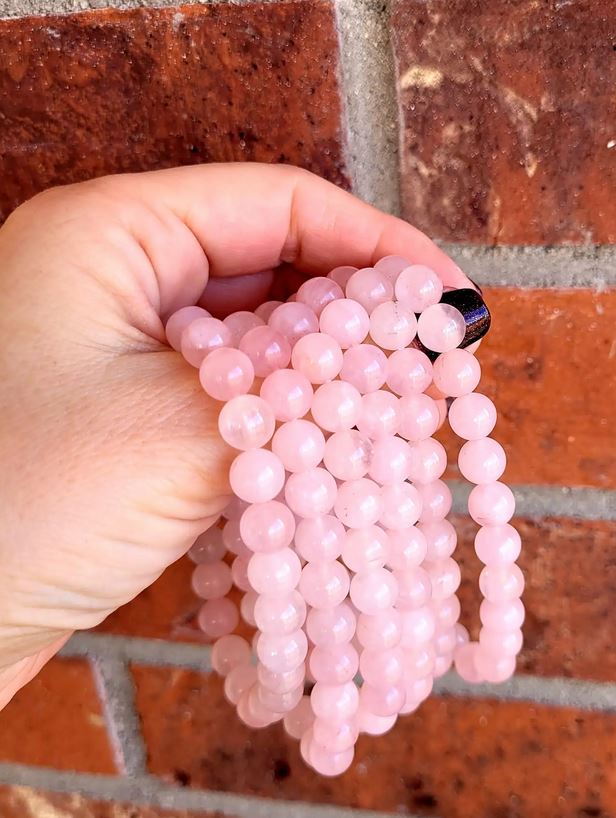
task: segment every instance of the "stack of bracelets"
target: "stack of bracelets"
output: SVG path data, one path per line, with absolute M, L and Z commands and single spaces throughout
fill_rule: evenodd
M 220 403 L 218 426 L 221 437 L 238 452 L 228 475 L 233 495 L 220 523 L 200 536 L 189 553 L 194 562 L 193 589 L 205 601 L 198 616 L 201 629 L 212 641 L 212 667 L 224 677 L 224 692 L 245 724 L 258 729 L 281 720 L 288 735 L 300 741 L 301 757 L 321 775 L 336 776 L 350 767 L 359 733 L 382 734 L 392 727 L 398 716 L 414 712 L 432 691 L 433 681 L 453 667 L 466 682 L 503 682 L 513 674 L 521 642 L 523 574 L 515 563 L 521 548 L 519 533 L 508 523 L 514 512 L 514 494 L 499 480 L 507 464 L 503 447 L 490 436 L 498 416 L 491 400 L 477 391 L 481 368 L 471 350 L 490 327 L 490 315 L 480 294 L 474 289 L 445 290 L 439 277 L 427 267 L 390 255 L 369 268 L 337 267 L 326 277 L 309 278 L 287 302 L 266 302 L 253 313 L 241 311 L 219 321 L 197 306 L 182 308 L 167 321 L 167 341 L 197 369 L 204 392 Z M 474 545 L 482 564 L 479 640 L 475 642 L 458 622 L 460 570 L 453 556 L 458 537 L 447 517 L 453 499 L 441 478 L 448 464 L 445 448 L 432 436 L 447 418 L 454 433 L 465 440 L 457 459 L 461 474 L 474 485 L 468 500 L 469 515 L 480 525 Z M 240 617 L 255 631 L 252 644 L 235 633 Z M 240 608 L 227 596 L 234 585 L 242 594 Z

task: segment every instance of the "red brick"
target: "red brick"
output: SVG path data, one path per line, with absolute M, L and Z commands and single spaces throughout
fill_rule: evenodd
M 299 758 L 297 743 L 287 738 L 278 725 L 262 731 L 251 731 L 238 723 L 222 696 L 220 679 L 182 670 L 135 668 L 138 697 L 152 772 L 170 781 L 180 778 L 191 786 L 270 797 L 340 805 L 385 811 L 464 818 L 471 816 L 531 818 L 546 814 L 553 818 L 578 818 L 591 815 L 606 818 L 616 813 L 616 778 L 611 774 L 616 757 L 616 716 L 516 703 L 431 698 L 415 715 L 403 718 L 386 737 L 361 737 L 353 767 L 339 779 L 327 779 L 310 772 Z
M 85 661 L 68 659 L 54 659 L 46 665 L 35 679 L 18 692 L 0 716 L 0 761 L 51 767 L 58 769 L 112 774 L 115 770 L 99 699 L 89 665 Z
M 475 0 L 395 0 L 391 25 L 397 61 L 400 103 L 403 125 L 402 152 L 404 210 L 407 218 L 432 235 L 448 240 L 506 244 L 616 242 L 616 169 L 613 146 L 616 99 L 612 91 L 616 82 L 616 17 L 611 0 L 581 0 L 577 2 L 531 3 L 497 0 L 487 3 Z
M 0 216 L 4 217 L 21 201 L 47 186 L 114 172 L 135 171 L 202 162 L 244 160 L 300 164 L 337 182 L 345 182 L 340 142 L 340 109 L 337 86 L 337 42 L 330 3 L 323 0 L 301 0 L 282 4 L 219 4 L 162 9 L 108 10 L 78 14 L 0 21 L 0 96 L 4 124 L 0 132 L 0 171 L 3 181 L 0 197 Z
M 616 381 L 616 342 L 613 335 L 616 318 L 616 291 L 599 293 L 588 290 L 520 290 L 505 288 L 486 290 L 485 295 L 493 316 L 492 328 L 478 354 L 484 372 L 479 389 L 495 400 L 500 417 L 493 434 L 505 447 L 509 459 L 505 479 L 514 483 L 539 483 L 616 488 L 616 449 L 614 442 L 616 411 L 612 386 Z M 442 436 L 448 450 L 450 462 L 455 464 L 460 442 L 451 432 Z M 460 477 L 455 465 L 449 472 L 450 477 Z

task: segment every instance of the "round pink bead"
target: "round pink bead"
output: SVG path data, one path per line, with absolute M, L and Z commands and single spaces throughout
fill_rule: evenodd
M 233 561 L 231 568 L 232 577 L 234 585 L 239 589 L 245 592 L 249 592 L 252 589 L 248 577 L 248 567 L 250 556 L 246 556 L 242 555 L 235 558 Z
M 521 570 L 516 564 L 510 565 L 492 565 L 484 567 L 481 572 L 479 579 L 480 590 L 486 600 L 498 603 L 506 602 L 521 597 L 524 589 L 524 578 Z
M 387 565 L 394 570 L 405 570 L 414 568 L 420 565 L 426 557 L 427 545 L 424 534 L 415 525 L 403 530 L 388 531 L 389 543 L 389 549 Z
M 346 533 L 342 550 L 342 558 L 346 566 L 354 572 L 360 572 L 376 567 L 383 567 L 388 557 L 389 543 L 387 533 L 381 528 L 375 525 L 364 528 L 351 530 Z
M 258 664 L 257 669 L 257 675 L 260 685 L 274 692 L 283 693 L 289 692 L 304 684 L 306 672 L 305 664 L 302 662 L 297 666 L 287 671 L 276 671 L 269 668 L 262 664 Z
M 233 634 L 224 636 L 213 645 L 211 653 L 211 663 L 214 670 L 221 676 L 226 676 L 236 667 L 249 665 L 251 658 L 251 650 L 247 641 L 239 636 Z
M 165 329 L 167 340 L 171 347 L 179 352 L 181 349 L 181 336 L 186 328 L 197 319 L 211 317 L 209 312 L 201 307 L 193 306 L 188 306 L 180 309 L 171 315 L 166 324 Z
M 433 366 L 433 376 L 435 385 L 444 396 L 459 397 L 471 393 L 479 383 L 481 372 L 480 364 L 473 354 L 464 349 L 453 349 L 439 356 Z
M 403 665 L 403 651 L 397 647 L 384 649 L 363 649 L 360 660 L 360 672 L 364 682 L 377 688 L 388 687 L 396 684 L 402 679 Z
M 245 623 L 252 627 L 256 627 L 256 622 L 254 618 L 254 609 L 258 595 L 253 591 L 251 590 L 243 594 L 240 604 L 240 611 L 241 617 Z
M 266 710 L 257 697 L 257 686 L 254 685 L 241 695 L 236 708 L 238 716 L 242 722 L 252 729 L 261 729 L 275 722 L 277 719 L 276 715 L 271 712 Z
M 369 439 L 356 430 L 352 430 L 333 433 L 325 444 L 324 463 L 329 472 L 336 478 L 340 480 L 351 480 L 358 479 L 364 476 L 368 470 L 373 449 L 373 445 Z
M 439 424 L 439 413 L 435 401 L 425 394 L 412 394 L 399 399 L 399 414 L 400 418 L 399 431 L 400 436 L 412 442 L 423 440 L 431 437 L 437 429 Z
M 302 373 L 287 369 L 279 369 L 266 377 L 261 386 L 260 395 L 273 409 L 276 419 L 280 421 L 289 421 L 300 418 L 308 412 L 312 403 L 313 391 L 312 386 L 308 380 Z
M 260 448 L 268 442 L 274 432 L 275 424 L 275 418 L 271 407 L 260 397 L 253 395 L 242 395 L 232 399 L 223 406 L 219 414 L 218 425 L 219 431 L 223 440 L 235 449 L 244 450 Z
M 394 291 L 393 284 L 379 271 L 373 268 L 362 268 L 352 275 L 346 285 L 346 297 L 359 302 L 369 314 L 377 306 L 382 303 L 393 300 Z
M 220 401 L 227 401 L 239 395 L 247 393 L 252 385 L 254 378 L 254 369 L 251 361 L 244 353 L 237 349 L 227 348 L 219 348 L 212 351 L 202 362 L 199 371 L 199 378 L 204 391 L 213 398 Z
M 274 435 L 272 442 L 272 450 L 280 460 L 287 471 L 294 472 L 301 472 L 312 469 L 318 465 L 323 458 L 325 447 L 325 439 L 321 430 L 311 421 L 297 419 L 281 425 Z
M 460 567 L 456 561 L 451 558 L 448 558 L 434 562 L 425 562 L 424 566 L 430 577 L 432 585 L 432 596 L 434 600 L 442 600 L 454 594 L 460 585 L 461 577 Z
M 316 391 L 312 402 L 311 411 L 314 420 L 321 428 L 331 432 L 336 432 L 349 429 L 356 425 L 359 417 L 362 403 L 362 397 L 357 389 L 349 383 L 340 380 L 322 384 Z
M 443 445 L 438 441 L 430 437 L 409 445 L 409 466 L 408 473 L 409 479 L 418 484 L 431 484 L 440 478 L 447 466 L 447 454 Z
M 344 297 L 344 293 L 341 287 L 337 282 L 330 278 L 318 276 L 307 280 L 300 286 L 297 292 L 297 302 L 306 304 L 318 317 L 329 303 Z
M 495 482 L 477 486 L 471 491 L 468 501 L 469 514 L 480 526 L 507 524 L 515 510 L 515 498 L 510 488 L 501 482 Z
M 298 591 L 291 591 L 290 593 L 279 596 L 261 595 L 256 599 L 254 614 L 257 627 L 264 633 L 284 635 L 288 634 L 302 627 L 305 621 L 307 609 L 305 600 Z
M 306 630 L 310 639 L 316 646 L 330 649 L 337 645 L 349 642 L 354 636 L 356 625 L 356 617 L 349 603 L 344 602 L 332 609 L 310 610 L 306 621 Z
M 303 630 L 299 629 L 289 634 L 282 635 L 270 634 L 261 634 L 257 644 L 257 653 L 259 661 L 268 668 L 276 672 L 285 672 L 298 668 L 303 662 L 307 654 L 308 644 L 306 636 Z
M 301 700 L 303 695 L 303 684 L 290 691 L 283 693 L 277 691 L 273 691 L 265 687 L 258 685 L 256 689 L 260 702 L 266 710 L 276 713 L 287 713 L 292 711 L 298 704 Z
M 350 592 L 351 600 L 359 612 L 371 615 L 388 608 L 395 604 L 398 592 L 397 581 L 391 572 L 385 568 L 376 568 L 355 575 L 351 581 Z
M 223 512 L 223 515 L 226 520 L 238 520 L 246 509 L 248 504 L 236 497 L 232 496 L 229 500 Z
M 214 525 L 198 537 L 191 547 L 188 553 L 189 558 L 195 563 L 213 563 L 222 560 L 225 555 L 227 550 L 223 540 L 223 531 L 218 525 Z
M 340 375 L 342 380 L 352 384 L 363 394 L 380 389 L 384 385 L 387 363 L 387 359 L 384 352 L 378 347 L 368 344 L 360 344 L 344 351 L 343 363 Z
M 414 650 L 404 650 L 403 655 L 403 676 L 406 682 L 427 677 L 433 672 L 435 659 L 435 653 L 432 645 L 425 645 Z
M 479 683 L 483 680 L 477 668 L 477 659 L 479 648 L 478 642 L 470 642 L 460 646 L 456 649 L 454 658 L 455 668 L 460 677 L 466 681 L 475 684 Z
M 246 546 L 241 536 L 240 529 L 240 522 L 237 518 L 226 522 L 223 531 L 223 541 L 228 552 L 240 556 L 250 556 L 250 551 Z M 245 504 L 247 509 L 249 504 Z
M 403 715 L 412 712 L 429 696 L 432 691 L 433 685 L 433 680 L 431 675 L 426 677 L 417 679 L 405 684 L 405 692 L 406 700 L 404 705 L 401 709 L 399 714 Z
M 270 300 L 262 304 L 255 309 L 255 315 L 259 318 L 264 322 L 267 322 L 272 314 L 277 308 L 283 304 L 283 301 L 274 300 Z
M 370 328 L 370 318 L 362 305 L 351 299 L 342 298 L 327 305 L 320 316 L 320 330 L 334 338 L 343 350 L 363 342 Z
M 337 341 L 329 335 L 316 332 L 304 336 L 297 341 L 292 351 L 291 361 L 294 369 L 301 372 L 314 384 L 322 384 L 335 378 L 341 370 L 343 362 L 343 353 Z
M 224 597 L 230 590 L 232 586 L 231 568 L 225 563 L 220 561 L 214 563 L 197 565 L 194 570 L 192 576 L 192 587 L 197 596 L 205 600 L 218 599 Z
M 497 656 L 516 656 L 521 650 L 523 643 L 523 637 L 521 629 L 507 632 L 497 630 L 493 630 L 483 627 L 480 632 L 479 641 L 482 651 Z
M 302 520 L 298 523 L 295 535 L 295 547 L 300 556 L 307 561 L 328 561 L 335 560 L 340 556 L 345 538 L 345 529 L 341 522 L 331 514 Z
M 397 718 L 397 714 L 381 717 L 367 711 L 360 705 L 357 717 L 358 725 L 361 733 L 375 736 L 385 734 L 395 725 Z
M 260 594 L 281 594 L 291 592 L 298 584 L 301 572 L 301 563 L 296 553 L 287 547 L 274 552 L 253 554 L 248 565 L 248 578 L 253 589 Z
M 376 306 L 370 316 L 370 335 L 374 342 L 382 348 L 388 350 L 399 350 L 408 346 L 416 335 L 417 325 L 417 320 L 414 313 L 406 308 L 398 302 L 389 301 Z
M 460 616 L 461 608 L 459 600 L 455 594 L 442 600 L 434 602 L 432 607 L 436 618 L 436 624 L 439 629 L 443 629 L 454 626 L 457 622 Z
M 327 649 L 315 646 L 311 653 L 309 664 L 312 675 L 317 682 L 322 682 L 326 684 L 341 684 L 353 680 L 358 671 L 359 663 L 359 657 L 357 651 L 351 644 L 347 643 Z
M 282 490 L 285 479 L 285 470 L 279 458 L 273 453 L 264 449 L 253 449 L 239 454 L 232 463 L 229 474 L 229 481 L 234 494 L 249 503 L 264 503 L 274 499 Z
M 497 416 L 495 407 L 492 401 L 485 396 L 478 393 L 472 393 L 455 399 L 449 409 L 448 415 L 451 428 L 459 437 L 468 440 L 477 440 L 490 434 L 496 424 Z
M 407 529 L 418 521 L 421 510 L 421 498 L 416 488 L 408 482 L 385 485 L 381 491 L 382 510 L 378 521 L 386 528 L 393 530 Z
M 276 501 L 252 504 L 244 513 L 240 521 L 240 532 L 242 539 L 248 548 L 253 552 L 268 551 L 273 551 L 290 546 L 295 532 L 295 518 L 290 509 L 283 503 Z
M 285 500 L 293 512 L 298 516 L 308 518 L 320 516 L 328 513 L 332 508 L 336 500 L 337 488 L 335 479 L 329 472 L 322 468 L 314 468 L 298 473 L 292 474 L 288 477 L 285 488 Z
M 237 626 L 239 622 L 239 617 L 237 606 L 230 600 L 224 597 L 219 599 L 213 599 L 206 601 L 199 611 L 197 620 L 199 628 L 210 638 L 215 639 L 231 633 Z
M 402 626 L 401 647 L 415 650 L 429 643 L 433 638 L 435 631 L 435 617 L 431 608 L 426 606 L 415 609 L 408 609 L 403 611 L 401 618 Z
M 429 576 L 423 568 L 419 567 L 403 570 L 396 570 L 394 573 L 398 587 L 398 594 L 396 602 L 397 607 L 401 610 L 415 609 L 420 608 L 428 603 L 431 598 L 431 581 Z
M 232 341 L 230 332 L 222 321 L 211 317 L 199 318 L 188 325 L 181 334 L 181 352 L 186 361 L 194 367 L 199 367 L 208 354 L 216 348 L 230 346 Z
M 421 313 L 429 307 L 438 304 L 443 292 L 443 283 L 436 273 L 430 268 L 424 265 L 417 264 L 406 267 L 398 276 L 395 286 L 395 296 L 398 301 L 414 313 Z
M 461 473 L 468 481 L 478 484 L 485 484 L 497 481 L 504 472 L 506 464 L 506 457 L 503 447 L 496 441 L 490 438 L 486 438 L 478 440 L 468 441 L 461 448 L 458 458 L 458 465 Z
M 408 476 L 410 455 L 408 445 L 405 441 L 394 435 L 388 435 L 379 438 L 372 445 L 372 454 L 368 471 L 369 477 L 381 485 L 386 485 L 404 481 Z
M 356 714 L 359 703 L 359 692 L 353 681 L 337 685 L 331 685 L 317 682 L 311 693 L 311 703 L 316 717 L 332 722 L 338 722 L 347 720 Z
M 382 390 L 377 390 L 362 396 L 357 426 L 358 430 L 372 439 L 376 439 L 390 435 L 394 435 L 397 431 L 399 425 L 398 398 L 390 392 Z
M 312 709 L 309 696 L 302 696 L 300 701 L 293 710 L 285 714 L 283 722 L 285 731 L 288 735 L 297 740 L 300 740 L 304 733 L 312 726 L 315 717 Z
M 364 528 L 377 522 L 381 515 L 383 508 L 383 503 L 381 497 L 381 489 L 375 482 L 366 478 L 361 478 L 356 480 L 346 481 L 339 486 L 335 497 L 334 511 L 339 520 L 349 528 Z
M 227 699 L 233 704 L 237 705 L 242 694 L 249 689 L 255 684 L 257 677 L 257 672 L 255 667 L 250 665 L 240 665 L 232 669 L 225 679 L 224 686 L 224 693 Z
M 521 539 L 517 530 L 508 524 L 493 526 L 487 526 L 480 528 L 475 538 L 475 550 L 480 560 L 487 565 L 505 565 L 515 562 L 519 557 L 521 550 Z
M 448 628 L 441 631 L 437 630 L 435 635 L 434 646 L 437 657 L 453 655 L 457 645 L 457 636 L 454 628 Z
M 405 396 L 422 393 L 428 388 L 432 380 L 432 363 L 425 353 L 417 349 L 410 348 L 397 350 L 387 359 L 386 372 L 386 384 L 396 395 Z
M 391 281 L 395 284 L 395 281 L 403 270 L 410 266 L 410 262 L 406 259 L 400 256 L 392 255 L 384 257 L 375 263 L 374 267 Z
M 501 683 L 508 680 L 514 674 L 516 664 L 515 657 L 511 656 L 497 657 L 492 654 L 485 652 L 480 645 L 475 660 L 478 673 L 483 680 L 490 683 Z
M 264 325 L 264 320 L 254 313 L 247 311 L 239 311 L 231 314 L 222 320 L 231 334 L 231 342 L 233 346 L 238 347 L 241 340 L 247 332 L 256 327 Z
M 335 560 L 328 562 L 309 562 L 304 566 L 299 582 L 299 589 L 307 603 L 313 608 L 322 609 L 333 608 L 343 602 L 349 591 L 349 575 L 347 569 L 339 562 Z
M 348 281 L 352 275 L 356 272 L 358 268 L 346 265 L 348 266 L 340 266 L 333 269 L 328 274 L 328 278 L 331 278 L 339 284 L 341 288 L 345 288 Z
M 433 522 L 445 518 L 451 509 L 452 503 L 452 497 L 451 492 L 447 485 L 441 480 L 437 480 L 433 482 L 425 484 L 417 483 L 416 486 L 422 498 L 422 511 L 420 517 L 420 522 Z
M 357 638 L 362 647 L 371 650 L 382 650 L 395 647 L 400 643 L 402 630 L 401 615 L 397 610 L 390 608 L 371 615 L 361 613 L 358 618 L 357 627 Z
M 525 617 L 525 611 L 524 606 L 520 599 L 512 599 L 512 600 L 500 602 L 494 602 L 487 600 L 483 600 L 480 607 L 480 618 L 483 625 L 491 630 L 508 631 L 512 631 L 522 627 Z
M 354 749 L 351 747 L 341 752 L 333 752 L 329 749 L 321 746 L 313 738 L 310 745 L 310 762 L 315 771 L 324 776 L 330 777 L 334 777 L 342 774 L 351 766 L 354 755 Z
M 466 325 L 462 313 L 452 305 L 439 303 L 428 307 L 420 316 L 418 320 L 417 335 L 422 344 L 429 350 L 440 353 L 455 349 L 463 341 L 466 331 Z
M 388 686 L 377 687 L 364 683 L 361 688 L 360 695 L 361 707 L 368 712 L 378 716 L 390 716 L 399 713 L 405 702 L 406 697 L 404 685 L 400 683 Z
M 426 555 L 426 559 L 431 562 L 450 557 L 454 553 L 457 543 L 457 532 L 453 525 L 447 520 L 443 519 L 435 522 L 419 524 L 419 528 L 425 536 L 427 549 Z
M 244 335 L 239 344 L 239 349 L 247 355 L 253 364 L 255 375 L 263 378 L 275 371 L 286 367 L 289 363 L 291 356 L 291 348 L 287 339 L 273 328 L 264 325 L 253 328 Z
M 313 737 L 315 744 L 319 745 L 334 753 L 340 753 L 353 747 L 358 737 L 359 731 L 355 720 L 339 722 L 333 723 L 329 721 L 321 719 L 316 719 L 313 724 Z
M 276 309 L 271 315 L 268 322 L 270 327 L 284 336 L 293 348 L 300 338 L 318 332 L 319 322 L 317 317 L 313 310 L 305 304 L 297 302 L 287 302 Z

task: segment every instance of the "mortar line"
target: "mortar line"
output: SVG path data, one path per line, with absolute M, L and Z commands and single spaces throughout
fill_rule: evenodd
M 400 214 L 399 153 L 399 118 L 394 60 L 389 34 L 389 0 L 334 0 L 334 5 L 339 45 L 339 71 L 343 111 L 343 124 L 345 135 L 345 163 L 349 173 L 353 192 L 360 198 L 388 213 Z
M 214 791 L 174 787 L 165 784 L 155 777 L 148 776 L 131 779 L 85 773 L 63 772 L 8 763 L 0 763 L 0 784 L 29 787 L 61 793 L 79 792 L 85 796 L 105 801 L 145 804 L 165 809 L 215 812 L 233 818 L 392 818 L 392 813 L 276 799 Z M 406 818 L 420 818 L 411 814 L 405 813 Z
M 96 683 L 102 703 L 106 723 L 116 762 L 121 774 L 132 777 L 144 776 L 147 772 L 147 755 L 139 718 L 135 704 L 135 687 L 125 659 L 109 655 L 96 655 L 90 658 Z
M 186 5 L 204 6 L 213 5 L 252 5 L 256 0 L 0 0 L 0 19 L 13 19 L 32 16 L 37 17 L 72 14 L 88 11 L 98 11 L 106 9 L 127 10 L 143 8 L 147 9 L 174 8 Z M 295 0 L 257 0 L 259 2 L 268 4 L 291 3 Z

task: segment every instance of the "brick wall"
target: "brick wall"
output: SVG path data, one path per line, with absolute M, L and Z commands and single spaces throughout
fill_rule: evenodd
M 258 3 L 220 0 L 179 6 L 168 0 L 0 0 L 0 218 L 42 187 L 104 173 L 219 160 L 259 160 L 300 164 L 407 218 L 441 241 L 485 291 L 496 321 L 481 354 L 488 392 L 502 410 L 498 430 L 509 457 L 508 479 L 515 483 L 525 554 L 528 614 L 520 675 L 507 685 L 469 689 L 452 675 L 441 679 L 434 697 L 382 739 L 361 738 L 354 768 L 335 782 L 317 778 L 299 760 L 297 747 L 276 727 L 254 734 L 235 721 L 217 679 L 208 673 L 208 653 L 194 625 L 197 603 L 189 588 L 190 565 L 181 560 L 146 592 L 91 633 L 77 635 L 0 716 L 0 818 L 355 818 L 396 814 L 450 818 L 612 818 L 616 813 L 616 675 L 614 606 L 616 602 L 616 466 L 614 391 L 616 372 L 616 14 L 612 0 L 491 0 L 304 0 Z M 476 610 L 471 525 L 460 515 L 463 606 Z M 450 475 L 459 513 L 465 492 L 453 468 Z

